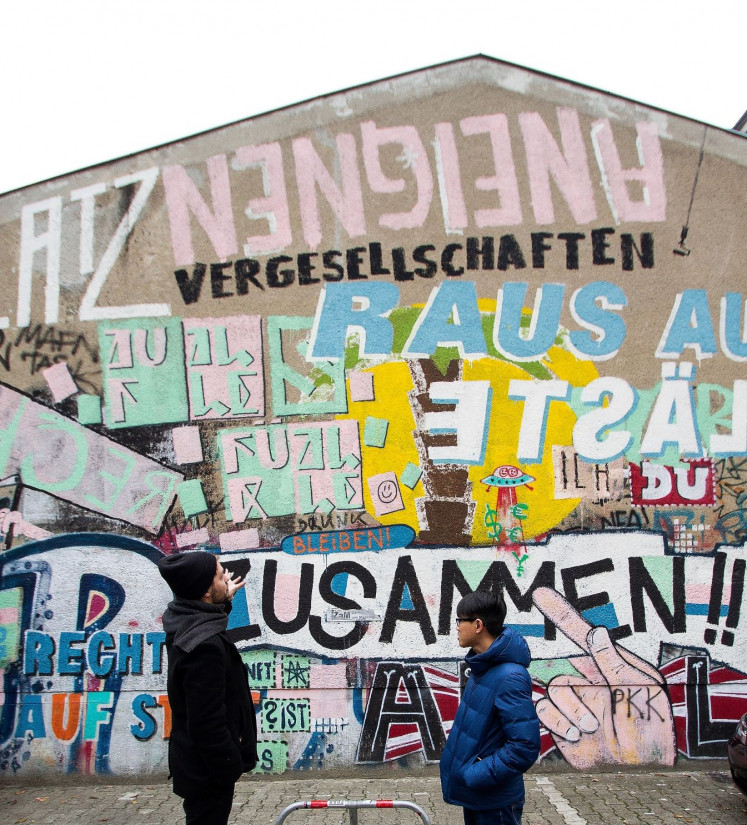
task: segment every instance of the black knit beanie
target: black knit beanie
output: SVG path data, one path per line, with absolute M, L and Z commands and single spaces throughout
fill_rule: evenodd
M 158 561 L 159 572 L 177 597 L 195 600 L 201 599 L 205 595 L 213 581 L 217 568 L 217 557 L 211 553 L 200 551 L 189 551 L 168 555 Z

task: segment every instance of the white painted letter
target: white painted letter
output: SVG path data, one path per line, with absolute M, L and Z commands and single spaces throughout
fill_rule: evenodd
M 155 185 L 159 171 L 157 166 L 138 173 L 121 177 L 114 181 L 115 187 L 122 188 L 137 183 L 141 184 L 130 200 L 129 207 L 120 222 L 81 300 L 78 318 L 82 321 L 144 317 L 170 316 L 171 312 L 170 304 L 148 304 L 102 307 L 95 306 L 97 299 L 119 255 Z
M 486 441 L 486 430 L 491 394 L 490 381 L 455 381 L 453 382 L 433 382 L 429 388 L 430 399 L 436 404 L 456 404 L 455 411 L 427 412 L 424 416 L 425 428 L 431 432 L 448 433 L 456 433 L 457 444 L 453 446 L 433 446 L 428 449 L 429 458 L 436 463 L 480 464 L 483 460 Z
M 17 326 L 26 327 L 30 323 L 32 282 L 34 255 L 38 251 L 46 248 L 45 321 L 48 325 L 57 323 L 59 316 L 59 288 L 62 206 L 60 197 L 54 197 L 47 200 L 25 205 L 22 210 L 21 243 L 18 291 Z M 35 231 L 36 214 L 47 212 L 47 226 L 45 231 L 37 235 Z
M 470 136 L 487 133 L 490 137 L 494 169 L 494 174 L 486 177 L 478 177 L 475 182 L 475 187 L 481 191 L 498 191 L 501 208 L 475 210 L 474 216 L 476 224 L 479 228 L 521 224 L 522 219 L 521 206 L 516 172 L 513 159 L 506 114 L 491 115 L 467 117 L 459 122 L 464 136 Z
M 631 433 L 625 430 L 609 432 L 609 428 L 624 421 L 636 404 L 636 394 L 630 385 L 622 379 L 613 377 L 603 377 L 592 381 L 582 389 L 580 398 L 583 403 L 589 405 L 593 404 L 596 408 L 578 418 L 573 431 L 573 444 L 580 458 L 586 462 L 599 463 L 611 461 L 623 455 L 632 442 Z
M 636 145 L 641 167 L 623 169 L 610 124 L 606 118 L 593 122 L 591 136 L 606 195 L 615 221 L 664 221 L 666 217 L 666 192 L 664 180 L 663 158 L 656 125 L 653 121 L 636 123 L 637 131 Z M 632 198 L 627 185 L 631 182 L 639 182 L 642 189 L 642 198 L 638 200 Z
M 517 450 L 517 461 L 524 463 L 536 463 L 541 461 L 544 448 L 546 424 L 550 400 L 554 399 L 566 401 L 570 394 L 570 386 L 567 381 L 557 380 L 547 380 L 529 381 L 512 379 L 509 384 L 508 397 L 513 400 L 525 400 Z

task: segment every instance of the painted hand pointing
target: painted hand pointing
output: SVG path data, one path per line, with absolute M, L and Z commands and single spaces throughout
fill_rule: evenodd
M 533 594 L 534 603 L 563 633 L 586 653 L 570 660 L 579 675 L 559 675 L 550 681 L 546 697 L 537 702 L 536 709 L 541 723 L 550 731 L 558 748 L 569 763 L 578 769 L 587 769 L 598 763 L 651 764 L 673 765 L 676 757 L 676 744 L 671 707 L 662 676 L 652 665 L 612 641 L 606 627 L 592 627 L 555 589 L 539 588 Z

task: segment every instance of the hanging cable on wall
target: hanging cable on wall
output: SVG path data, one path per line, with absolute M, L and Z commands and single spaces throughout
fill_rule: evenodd
M 700 171 L 704 155 L 704 149 L 708 126 L 705 126 L 701 143 L 698 161 L 685 223 L 682 228 L 678 244 L 673 250 L 674 254 L 679 255 L 684 257 L 689 255 L 691 251 L 685 244 L 686 239 L 689 231 L 689 222 Z

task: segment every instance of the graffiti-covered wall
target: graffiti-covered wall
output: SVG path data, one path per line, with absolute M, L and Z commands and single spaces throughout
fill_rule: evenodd
M 747 553 L 747 319 L 744 266 L 747 189 L 746 138 L 481 57 L 323 98 L 0 197 L 0 676 L 0 771 L 6 778 L 73 773 L 165 775 L 170 721 L 161 615 L 171 595 L 154 567 L 162 553 L 207 548 L 249 582 L 235 599 L 228 631 L 249 668 L 260 730 L 260 772 L 391 766 L 413 770 L 438 761 L 466 678 L 454 624 L 456 601 L 478 586 L 504 592 L 510 624 L 528 639 L 544 760 L 583 769 L 599 765 L 673 765 L 725 754 L 725 740 L 747 705 L 747 622 L 742 614 Z

